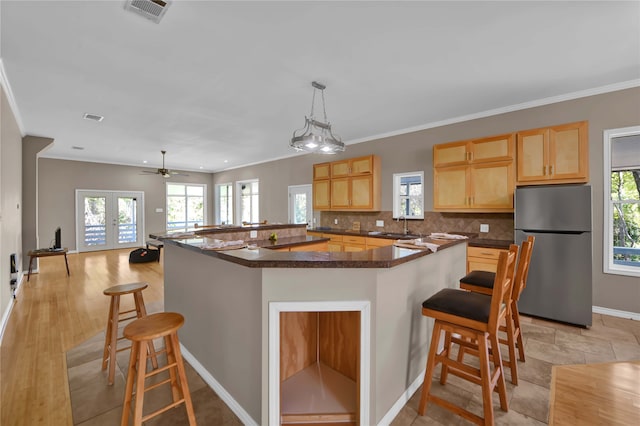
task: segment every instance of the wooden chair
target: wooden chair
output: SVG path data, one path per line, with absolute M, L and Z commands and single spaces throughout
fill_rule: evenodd
M 135 384 L 134 426 L 138 426 L 150 419 L 172 408 L 184 403 L 185 405 L 190 426 L 196 426 L 196 421 L 177 335 L 177 331 L 184 323 L 184 318 L 180 313 L 164 312 L 151 315 L 134 321 L 125 327 L 124 336 L 132 341 L 132 349 L 129 364 L 121 422 L 121 426 L 128 426 Z M 165 384 L 170 384 L 172 393 L 172 403 L 143 417 L 144 393 Z M 147 360 L 149 355 L 148 342 L 161 337 L 164 337 L 165 349 L 156 353 L 166 353 L 167 365 L 153 370 L 149 373 L 146 372 Z M 167 370 L 169 371 L 169 378 L 145 388 L 145 379 Z
M 435 319 L 418 413 L 425 415 L 427 401 L 435 403 L 477 424 L 491 425 L 494 421 L 492 394 L 494 390 L 498 392 L 502 410 L 508 411 L 508 407 L 502 362 L 498 340 L 498 329 L 502 320 L 510 314 L 510 295 L 512 290 L 516 253 L 509 251 L 500 254 L 492 296 L 456 289 L 443 289 L 423 303 L 422 314 Z M 465 409 L 430 393 L 434 369 L 438 364 L 442 364 L 440 383 L 445 385 L 449 373 L 482 386 L 483 418 Z M 477 348 L 481 368 L 473 367 L 450 357 L 453 343 L 462 347 Z M 442 332 L 444 332 L 444 349 L 438 353 L 438 346 Z M 490 360 L 495 365 L 492 373 Z M 488 347 L 492 348 L 491 355 Z
M 141 292 L 149 286 L 144 282 L 137 282 L 110 287 L 104 290 L 103 294 L 110 297 L 110 305 L 104 344 L 102 367 L 103 372 L 109 365 L 108 378 L 108 384 L 112 385 L 114 382 L 116 359 L 116 353 L 122 351 L 129 349 L 129 346 L 118 349 L 117 342 L 125 337 L 118 338 L 118 323 L 136 318 L 141 318 L 147 315 L 143 297 Z M 130 310 L 120 312 L 120 297 L 128 294 L 132 294 L 134 298 L 135 308 Z M 153 342 L 149 342 L 152 359 L 153 367 L 157 369 L 157 361 L 153 346 Z M 128 314 L 135 312 L 135 315 L 124 317 L 120 316 Z
M 515 360 L 515 352 L 517 347 L 519 361 L 525 362 L 524 347 L 520 322 L 520 317 L 517 304 L 521 294 L 526 286 L 531 257 L 535 240 L 535 236 L 530 236 L 522 243 L 511 297 L 511 321 L 507 320 L 505 324 L 500 326 L 500 331 L 506 333 L 508 339 L 500 339 L 500 343 L 508 345 L 509 349 L 509 359 L 502 362 L 505 366 L 510 368 L 512 383 L 517 385 L 518 381 L 517 370 L 517 363 Z M 463 289 L 484 294 L 492 294 L 493 288 L 493 282 L 495 278 L 495 273 L 484 271 L 472 271 L 460 280 L 460 287 Z M 466 352 L 462 350 L 461 355 Z

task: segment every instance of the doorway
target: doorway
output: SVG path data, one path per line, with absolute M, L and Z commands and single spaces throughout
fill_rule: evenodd
M 107 191 L 76 190 L 76 247 L 79 252 L 138 247 L 142 246 L 144 239 L 143 192 Z
M 298 224 L 307 223 L 309 228 L 312 223 L 313 214 L 312 205 L 312 185 L 296 185 L 288 187 L 288 196 L 289 204 L 288 208 L 289 216 L 289 223 Z

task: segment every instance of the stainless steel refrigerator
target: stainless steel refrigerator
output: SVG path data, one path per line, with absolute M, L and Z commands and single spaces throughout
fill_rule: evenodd
M 592 244 L 591 187 L 587 185 L 547 185 L 516 188 L 515 195 L 515 241 L 520 245 L 530 234 L 536 237 L 533 250 L 527 285 L 521 296 L 518 306 L 521 313 L 583 326 L 590 326 L 592 322 Z

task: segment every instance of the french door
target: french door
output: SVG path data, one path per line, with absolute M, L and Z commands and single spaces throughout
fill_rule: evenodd
M 79 252 L 136 247 L 142 246 L 144 241 L 144 217 L 143 192 L 105 191 L 76 190 L 76 247 Z
M 296 185 L 288 187 L 289 211 L 289 223 L 301 224 L 304 223 L 311 225 L 313 216 L 312 193 L 312 185 Z

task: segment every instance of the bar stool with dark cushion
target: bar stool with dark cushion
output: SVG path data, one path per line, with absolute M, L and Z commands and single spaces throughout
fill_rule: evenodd
M 108 384 L 112 385 L 114 381 L 116 358 L 116 353 L 125 350 L 129 349 L 129 347 L 117 349 L 117 342 L 125 337 L 118 338 L 118 323 L 136 318 L 141 318 L 147 315 L 142 294 L 142 291 L 148 287 L 149 284 L 142 282 L 118 285 L 106 289 L 102 292 L 111 298 L 104 346 L 102 366 L 103 372 L 109 364 L 108 380 Z M 120 312 L 120 297 L 128 294 L 132 294 L 134 298 L 135 308 L 130 310 Z M 152 355 L 152 361 L 154 368 L 157 368 L 157 361 L 153 347 L 153 343 L 149 342 Z M 137 314 L 122 318 L 120 316 L 132 313 L 133 311 Z
M 124 336 L 132 341 L 132 349 L 130 357 L 121 422 L 121 426 L 128 426 L 135 384 L 134 426 L 139 426 L 144 422 L 181 404 L 185 404 L 189 425 L 195 426 L 196 422 L 179 343 L 177 332 L 184 323 L 184 318 L 181 314 L 172 312 L 164 312 L 150 315 L 134 321 L 125 327 Z M 144 393 L 165 384 L 171 384 L 172 403 L 143 417 Z M 156 354 L 166 353 L 167 365 L 147 373 L 146 368 L 150 345 L 146 344 L 157 338 L 164 338 L 165 348 Z M 152 385 L 145 387 L 145 379 L 168 370 L 169 378 Z
M 511 325 L 508 320 L 505 324 L 500 326 L 500 331 L 507 333 L 507 339 L 501 339 L 500 342 L 509 346 L 509 359 L 503 364 L 511 369 L 512 384 L 517 384 L 517 366 L 515 360 L 515 352 L 517 347 L 519 360 L 523 362 L 525 361 L 524 347 L 520 322 L 520 317 L 517 304 L 522 292 L 526 286 L 531 257 L 535 240 L 535 236 L 528 236 L 527 240 L 522 243 L 519 256 L 517 270 L 515 276 L 511 298 Z M 496 273 L 484 271 L 472 271 L 460 280 L 460 288 L 474 292 L 491 295 L 493 290 L 493 281 Z
M 423 303 L 422 314 L 435 319 L 429 351 L 418 413 L 425 415 L 427 401 L 441 406 L 468 420 L 479 424 L 492 425 L 494 421 L 492 394 L 495 390 L 499 393 L 501 409 L 508 412 L 508 407 L 503 368 L 498 340 L 498 330 L 500 322 L 510 313 L 510 301 L 517 253 L 512 250 L 500 254 L 492 296 L 455 289 L 443 289 Z M 438 363 L 442 364 L 440 383 L 445 385 L 449 373 L 482 386 L 483 418 L 451 402 L 431 394 L 431 385 L 434 369 Z M 477 350 L 480 361 L 480 368 L 473 367 L 450 357 L 453 344 Z M 444 349 L 438 353 L 438 346 L 442 332 L 444 332 Z M 494 365 L 494 372 L 490 367 L 490 360 Z

